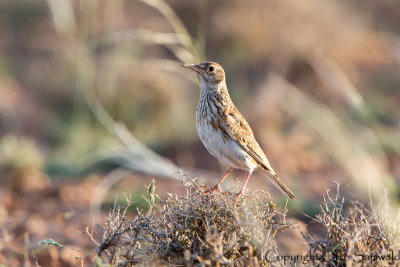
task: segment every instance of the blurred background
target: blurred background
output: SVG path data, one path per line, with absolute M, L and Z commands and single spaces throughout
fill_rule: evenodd
M 331 181 L 339 181 L 345 188 L 346 200 L 378 201 L 386 188 L 394 207 L 399 202 L 400 164 L 400 16 L 400 2 L 395 0 L 376 1 L 370 0 L 243 1 L 111 0 L 52 0 L 42 1 L 14 0 L 0 3 L 0 262 L 9 266 L 29 265 L 35 254 L 41 264 L 70 265 L 76 263 L 77 252 L 63 248 L 44 248 L 36 244 L 46 238 L 52 238 L 69 247 L 90 251 L 96 246 L 81 231 L 104 221 L 104 215 L 115 201 L 123 200 L 125 194 L 130 195 L 137 208 L 146 208 L 146 203 L 142 198 L 150 181 L 155 177 L 158 195 L 162 198 L 167 192 L 180 193 L 179 179 L 184 175 L 203 179 L 210 187 L 226 171 L 201 145 L 195 129 L 195 112 L 200 90 L 195 74 L 180 67 L 181 63 L 198 63 L 204 60 L 216 61 L 224 67 L 232 100 L 250 124 L 273 167 L 296 194 L 297 200 L 287 202 L 289 216 L 296 220 L 305 232 L 313 230 L 306 215 L 315 216 L 325 191 L 333 187 Z M 286 198 L 260 175 L 254 175 L 249 184 L 249 191 L 267 187 L 282 206 L 286 205 Z M 244 180 L 244 173 L 236 170 L 224 184 L 224 189 L 230 190 Z

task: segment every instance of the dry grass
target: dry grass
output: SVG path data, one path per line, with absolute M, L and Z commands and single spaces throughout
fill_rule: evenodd
M 110 212 L 103 230 L 103 237 L 98 246 L 98 255 L 103 257 L 106 262 L 123 266 L 128 266 L 140 263 L 160 262 L 204 266 L 218 266 L 222 264 L 232 266 L 257 266 L 266 264 L 264 257 L 266 251 L 277 248 L 274 238 L 276 233 L 287 229 L 291 225 L 286 221 L 285 212 L 278 211 L 266 192 L 259 191 L 242 198 L 237 205 L 234 204 L 235 196 L 229 193 L 205 193 L 206 188 L 200 186 L 195 180 L 188 179 L 181 182 L 186 189 L 186 195 L 176 195 L 170 194 L 166 200 L 160 200 L 160 205 L 154 205 L 152 199 L 154 199 L 154 185 L 149 187 L 149 199 L 150 209 L 146 214 L 140 213 L 133 219 L 128 219 L 125 214 L 129 204 L 123 207 L 117 206 Z
M 340 186 L 337 182 L 337 190 L 333 197 L 328 191 L 324 197 L 324 202 L 321 206 L 321 212 L 314 220 L 321 224 L 324 228 L 325 234 L 324 238 L 320 240 L 315 240 L 310 236 L 304 236 L 308 243 L 310 250 L 310 255 L 315 255 L 316 257 L 313 263 L 325 266 L 346 266 L 356 263 L 357 266 L 385 266 L 392 264 L 399 267 L 399 260 L 392 256 L 398 256 L 399 246 L 399 227 L 398 214 L 389 211 L 389 201 L 386 194 L 379 205 L 375 206 L 371 203 L 367 205 L 354 200 L 346 210 L 344 206 L 344 198 L 340 194 Z

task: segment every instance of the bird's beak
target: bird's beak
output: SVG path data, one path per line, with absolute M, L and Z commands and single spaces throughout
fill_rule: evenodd
M 197 73 L 202 74 L 200 73 L 204 73 L 203 69 L 198 66 L 199 65 L 193 64 L 183 64 L 180 66 L 187 68 L 188 68 L 196 72 Z

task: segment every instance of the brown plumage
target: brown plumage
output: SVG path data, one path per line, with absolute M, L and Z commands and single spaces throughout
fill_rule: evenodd
M 271 167 L 263 151 L 257 142 L 249 125 L 245 119 L 235 106 L 231 100 L 225 82 L 225 74 L 223 69 L 219 64 L 212 62 L 203 62 L 199 64 L 184 64 L 183 67 L 189 68 L 196 72 L 201 85 L 200 99 L 197 107 L 196 118 L 196 126 L 200 138 L 207 150 L 229 169 L 219 182 L 214 186 L 213 190 L 219 190 L 221 184 L 233 169 L 242 169 L 247 171 L 247 175 L 246 180 L 241 190 L 238 194 L 237 200 L 244 191 L 251 174 L 255 170 L 264 170 L 272 180 L 274 184 L 291 198 L 294 200 L 295 196 L 291 191 L 280 179 Z

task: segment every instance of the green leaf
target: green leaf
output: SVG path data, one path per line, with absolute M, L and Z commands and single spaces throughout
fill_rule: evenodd
M 63 247 L 63 245 L 62 245 L 56 241 L 52 239 L 46 239 L 38 243 L 40 245 L 44 245 L 48 246 L 52 245 L 58 247 Z
M 151 183 L 150 183 L 148 187 L 149 199 L 150 203 L 153 204 L 155 200 L 155 193 L 154 195 L 155 189 L 155 180 L 153 179 Z

